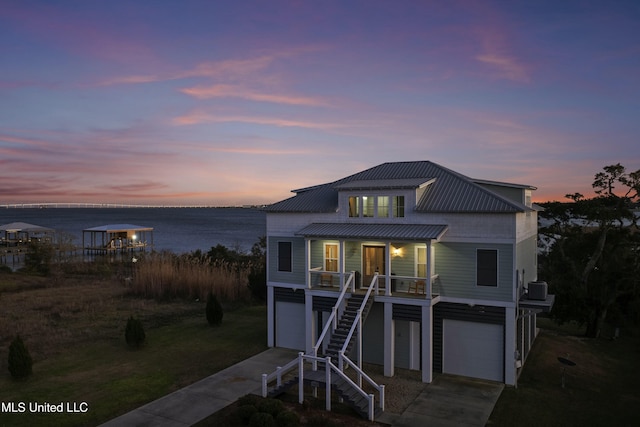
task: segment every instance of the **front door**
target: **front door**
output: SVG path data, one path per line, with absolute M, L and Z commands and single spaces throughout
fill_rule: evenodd
M 381 276 L 385 275 L 385 246 L 363 246 L 363 280 L 362 287 L 369 287 L 375 273 L 377 273 Z M 379 276 L 379 287 L 384 287 L 384 279 Z

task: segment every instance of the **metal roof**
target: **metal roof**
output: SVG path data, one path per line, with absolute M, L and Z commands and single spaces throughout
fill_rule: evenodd
M 85 229 L 83 231 L 111 232 L 136 231 L 150 231 L 154 228 L 148 227 L 129 224 L 109 224 L 111 225 L 106 225 Z
M 448 229 L 448 225 L 428 224 L 377 224 L 333 223 L 313 223 L 301 229 L 295 234 L 300 236 L 312 238 L 357 239 L 379 239 L 401 241 L 414 241 L 439 240 Z
M 434 181 L 433 179 L 429 179 L 422 177 L 417 178 L 399 179 L 363 180 L 350 181 L 345 183 L 339 184 L 334 187 L 339 190 L 361 190 L 384 189 L 413 189 L 422 187 Z
M 23 222 L 14 222 L 0 226 L 0 231 L 4 231 L 12 233 L 23 231 L 26 232 L 51 232 L 55 231 L 53 229 Z
M 366 190 L 400 188 L 418 188 L 428 183 L 415 209 L 419 212 L 515 213 L 530 210 L 526 205 L 515 202 L 480 185 L 470 178 L 429 161 L 385 163 L 330 183 L 304 188 L 297 195 L 266 207 L 264 211 L 271 212 L 326 213 L 335 212 L 338 207 L 338 192 L 359 189 Z M 503 183 L 504 185 L 519 188 L 532 188 L 534 187 Z

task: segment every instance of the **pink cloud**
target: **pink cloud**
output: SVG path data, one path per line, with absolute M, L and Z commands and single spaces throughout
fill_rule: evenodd
M 176 117 L 171 122 L 176 125 L 192 125 L 204 123 L 215 123 L 238 122 L 262 125 L 269 125 L 279 127 L 297 127 L 313 129 L 330 130 L 342 127 L 335 123 L 325 123 L 308 121 L 290 120 L 274 117 L 245 116 L 239 115 L 219 115 L 202 112 L 194 112 L 189 114 Z
M 201 86 L 181 89 L 181 92 L 199 99 L 205 99 L 221 97 L 235 97 L 253 101 L 277 103 L 293 105 L 316 106 L 328 106 L 327 102 L 318 98 L 298 96 L 262 93 L 255 91 L 236 85 L 230 85 L 218 84 L 213 86 L 203 87 Z

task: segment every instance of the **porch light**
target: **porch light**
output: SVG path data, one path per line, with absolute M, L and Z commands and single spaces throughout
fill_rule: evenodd
M 395 255 L 396 257 L 401 256 L 402 252 L 400 248 L 393 248 L 392 252 L 394 257 Z

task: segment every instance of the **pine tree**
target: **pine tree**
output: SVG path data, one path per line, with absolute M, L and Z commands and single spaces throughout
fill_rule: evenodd
M 28 349 L 19 335 L 17 335 L 15 339 L 11 342 L 9 349 L 8 362 L 8 368 L 13 378 L 19 379 L 21 378 L 25 378 L 32 374 L 32 359 L 29 353 Z
M 206 317 L 209 325 L 214 326 L 220 325 L 222 321 L 223 315 L 223 309 L 221 305 L 215 295 L 210 291 L 207 299 L 206 310 Z
M 146 337 L 142 323 L 140 320 L 131 316 L 127 322 L 125 333 L 125 338 L 128 345 L 133 348 L 137 348 L 141 346 L 144 342 Z

